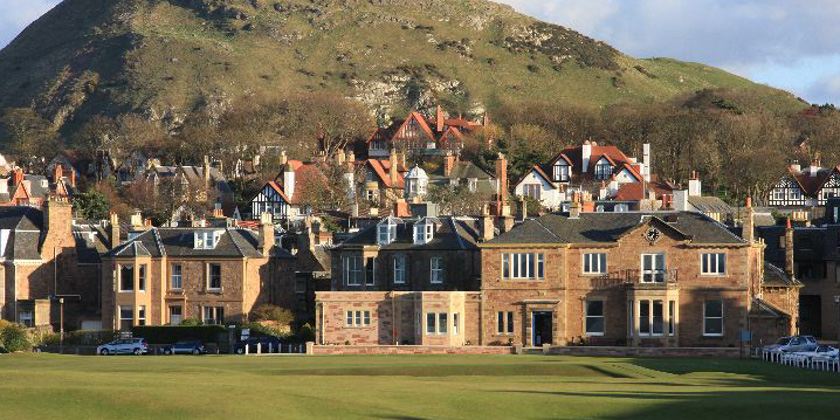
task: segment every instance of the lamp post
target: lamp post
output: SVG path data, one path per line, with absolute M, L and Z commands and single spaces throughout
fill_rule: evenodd
M 60 296 L 59 300 L 60 306 L 60 352 L 63 353 L 64 328 L 64 298 Z

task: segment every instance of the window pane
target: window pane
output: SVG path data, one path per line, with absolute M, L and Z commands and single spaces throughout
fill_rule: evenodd
M 510 278 L 510 254 L 503 254 L 502 257 L 502 264 L 503 278 Z
M 500 335 L 501 334 L 505 332 L 504 324 L 505 320 L 505 316 L 503 311 L 499 311 L 498 313 L 497 311 L 497 331 Z
M 510 311 L 508 312 L 507 313 L 507 332 L 509 333 L 513 333 L 514 331 L 514 312 Z
M 675 301 L 671 300 L 673 301 L 669 301 L 669 327 L 668 331 L 669 335 L 674 335 L 675 333 Z
M 538 270 L 537 277 L 540 278 L 544 278 L 544 268 L 545 264 L 544 259 L 544 254 L 537 254 L 538 262 Z
M 346 322 L 347 326 L 352 326 L 353 324 L 353 312 L 351 311 L 347 311 L 346 314 Z
M 603 316 L 603 301 L 589 301 L 586 308 L 587 310 L 587 316 Z
M 604 317 L 586 317 L 586 333 L 595 334 L 604 332 Z
M 448 325 L 448 314 L 446 313 L 440 313 L 439 315 L 438 332 L 442 334 L 443 334 L 447 333 Z
M 435 323 L 436 321 L 436 317 L 434 313 L 427 313 L 427 326 L 426 330 L 427 334 L 434 334 L 436 331 Z
M 591 271 L 590 260 L 592 256 L 592 254 L 584 254 L 584 259 L 583 257 L 584 265 L 584 273 L 590 273 Z
M 719 254 L 718 261 L 718 272 L 722 274 L 726 272 L 725 267 L 725 259 L 726 255 L 724 254 Z
M 706 319 L 705 326 L 705 334 L 722 334 L 722 319 L 718 318 L 711 319 Z
M 369 326 L 370 324 L 370 311 L 364 311 L 363 316 L 364 316 L 363 321 L 364 319 L 364 324 L 365 326 Z
M 650 334 L 650 325 L 649 316 L 650 312 L 649 301 L 640 301 L 639 312 L 639 329 L 640 333 Z
M 721 317 L 722 313 L 722 305 L 721 301 L 714 300 L 712 301 L 706 301 L 705 306 L 705 317 Z
M 702 273 L 709 273 L 709 269 L 708 264 L 709 254 L 703 254 L 702 257 Z
M 362 325 L 362 311 L 355 311 L 355 325 Z
M 653 302 L 653 334 L 663 334 L 663 302 L 658 300 Z

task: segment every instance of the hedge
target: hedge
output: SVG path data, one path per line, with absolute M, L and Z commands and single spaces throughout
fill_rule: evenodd
M 206 343 L 218 343 L 220 334 L 227 334 L 225 326 L 220 325 L 205 325 L 201 326 L 136 326 L 132 327 L 132 331 L 133 337 L 144 338 L 148 344 L 171 344 L 179 341 L 196 340 Z

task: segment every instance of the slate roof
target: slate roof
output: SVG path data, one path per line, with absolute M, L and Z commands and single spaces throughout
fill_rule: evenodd
M 41 257 L 39 250 L 41 239 L 41 232 L 43 228 L 43 212 L 33 207 L 23 206 L 9 206 L 5 207 L 0 207 L 0 229 L 6 230 L 10 230 L 9 236 L 5 252 L 6 259 L 29 260 L 39 260 Z
M 732 207 L 720 198 L 711 196 L 689 196 L 688 201 L 694 208 L 703 213 L 716 213 L 731 214 L 733 211 Z
M 129 241 L 112 250 L 105 255 L 109 257 L 120 257 L 142 255 L 148 255 L 152 257 L 170 256 L 179 257 L 261 257 L 262 255 L 259 250 L 259 233 L 251 230 L 238 228 L 151 228 Z M 194 249 L 194 233 L 198 231 L 223 231 L 214 249 Z M 289 253 L 277 247 L 272 247 L 271 256 L 281 258 L 293 258 Z
M 490 244 L 545 243 L 607 243 L 616 242 L 622 235 L 651 220 L 664 224 L 689 238 L 692 243 L 704 243 L 747 244 L 744 240 L 730 232 L 726 227 L 702 214 L 693 212 L 620 212 L 618 213 L 582 213 L 578 219 L 571 219 L 567 213 L 555 213 L 525 221 L 509 231 L 488 242 Z
M 431 241 L 425 244 L 414 245 L 413 236 L 413 227 L 418 218 L 393 219 L 397 222 L 397 236 L 395 241 L 390 244 L 381 247 L 382 250 L 396 250 L 400 249 L 423 250 L 457 250 L 476 249 L 480 231 L 476 220 L 467 218 L 444 217 L 431 218 L 436 224 L 435 232 Z M 337 246 L 339 248 L 377 245 L 377 224 L 366 228 Z
M 800 286 L 803 284 L 795 279 L 791 279 L 783 270 L 766 261 L 764 263 L 764 277 L 763 282 L 765 286 L 774 287 L 793 287 Z

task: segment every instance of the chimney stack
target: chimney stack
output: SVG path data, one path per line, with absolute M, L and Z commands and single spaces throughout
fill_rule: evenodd
M 63 169 L 61 164 L 57 164 L 54 166 L 53 175 L 53 183 L 57 183 L 62 179 L 63 175 Z
M 444 129 L 444 121 L 443 112 L 440 105 L 437 105 L 436 110 L 436 129 L 437 133 L 442 133 Z
M 132 231 L 143 230 L 144 225 L 144 221 L 140 210 L 135 210 L 135 212 L 131 215 L 130 220 L 130 224 Z
M 268 212 L 263 212 L 260 216 L 260 231 L 259 250 L 263 256 L 269 256 L 271 249 L 274 245 L 274 236 L 275 230 L 274 228 L 272 214 Z
M 340 151 L 336 153 L 336 162 L 339 166 L 343 166 L 345 164 L 346 160 L 346 154 L 342 151 Z
M 580 197 L 579 192 L 573 193 L 573 197 L 572 201 L 570 205 L 569 216 L 570 219 L 579 219 L 581 214 L 582 206 L 580 202 Z
M 792 219 L 788 218 L 785 233 L 785 272 L 791 279 L 795 278 L 794 244 L 794 231 L 792 227 L 791 220 Z
M 444 176 L 449 176 L 453 169 L 458 158 L 451 153 L 453 152 L 448 152 L 444 158 Z
M 486 242 L 492 240 L 495 235 L 495 227 L 493 218 L 490 214 L 489 207 L 485 204 L 482 208 L 482 216 L 481 220 L 482 224 L 482 240 Z
M 698 175 L 696 171 L 692 171 L 692 173 L 688 183 L 688 195 L 693 197 L 697 197 L 702 196 L 702 185 Z
M 592 153 L 592 149 L 593 143 L 589 141 L 585 141 L 581 148 L 582 158 L 582 164 L 581 173 L 587 173 L 589 168 L 590 161 Z
M 72 168 L 71 167 L 69 175 L 70 181 L 70 186 L 73 188 L 77 187 L 76 186 L 76 171 Z
M 389 159 L 390 163 L 389 174 L 392 185 L 396 185 L 398 181 L 397 158 L 396 150 L 392 149 L 390 153 Z
M 355 161 L 355 154 L 352 148 L 350 148 L 350 149 L 346 151 L 345 161 L 348 163 L 353 164 Z
M 15 187 L 19 186 L 24 179 L 24 174 L 21 168 L 18 167 L 14 170 L 13 174 L 12 181 L 13 186 Z
M 497 184 L 496 199 L 496 215 L 502 215 L 503 211 L 502 210 L 507 203 L 508 183 L 507 169 L 508 163 L 505 154 L 499 153 L 495 163 L 495 175 Z
M 527 212 L 527 203 L 524 196 L 520 197 L 520 198 L 518 202 L 519 208 L 519 214 L 522 221 L 526 220 L 528 215 Z
M 111 249 L 116 248 L 120 243 L 120 229 L 118 215 L 113 212 L 110 213 L 109 230 L 109 240 Z
M 203 175 L 204 179 L 205 187 L 208 188 L 210 187 L 210 162 L 209 157 L 205 154 L 204 159 Z
M 754 223 L 754 210 L 752 206 L 751 197 L 746 197 L 746 205 L 744 219 L 742 227 L 742 236 L 747 242 L 751 244 L 755 242 Z
M 394 217 L 411 217 L 411 212 L 407 203 L 404 198 L 399 198 L 395 200 L 394 209 Z
M 279 164 L 282 165 L 286 165 L 288 162 L 288 160 L 285 149 L 282 151 L 281 151 L 279 159 Z

